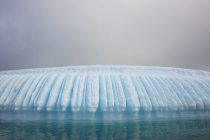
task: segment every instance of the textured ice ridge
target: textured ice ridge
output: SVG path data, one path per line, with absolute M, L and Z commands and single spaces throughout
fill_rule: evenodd
M 1 110 L 22 110 L 45 111 L 57 111 L 80 112 L 109 112 L 142 111 L 169 110 L 210 109 L 210 72 L 176 68 L 150 67 L 126 66 L 74 66 L 72 67 L 49 68 L 9 71 L 0 72 L 0 106 Z

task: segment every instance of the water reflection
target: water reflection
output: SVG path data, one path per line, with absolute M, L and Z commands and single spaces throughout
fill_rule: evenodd
M 103 140 L 108 139 L 121 139 L 119 140 L 128 139 L 157 139 L 155 140 L 170 139 L 170 140 L 177 139 L 210 139 L 210 119 L 192 119 L 188 120 L 185 119 L 181 120 L 162 120 L 140 121 L 134 121 L 126 122 L 122 121 L 114 122 L 105 122 L 83 121 L 54 121 L 50 120 L 46 121 L 6 121 L 0 120 L 0 140 L 13 139 L 31 139 L 29 140 L 38 139 L 53 139 L 57 140 L 76 139 L 85 139 L 90 140 L 99 139 Z

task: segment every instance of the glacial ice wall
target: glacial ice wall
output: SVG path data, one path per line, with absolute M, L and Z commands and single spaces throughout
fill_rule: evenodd
M 124 66 L 75 66 L 71 67 L 50 68 L 38 69 L 34 69 L 10 71 L 6 71 L 0 72 L 0 110 L 22 110 L 45 111 L 58 111 L 81 112 L 115 112 L 136 111 L 171 110 L 210 109 L 210 72 L 194 70 L 174 68 L 152 67 Z

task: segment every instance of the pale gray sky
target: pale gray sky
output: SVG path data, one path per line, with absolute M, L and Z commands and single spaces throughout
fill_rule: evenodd
M 29 68 L 42 67 L 53 67 L 75 65 L 139 65 L 179 67 L 197 69 L 210 70 L 210 0 L 59 0 L 36 0 L 32 1 L 26 0 L 0 0 L 0 70 L 5 70 Z

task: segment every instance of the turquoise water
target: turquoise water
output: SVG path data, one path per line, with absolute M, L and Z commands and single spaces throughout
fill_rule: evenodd
M 114 120 L 104 119 L 93 120 L 83 119 L 57 119 L 50 117 L 39 117 L 39 119 L 35 119 L 28 115 L 28 120 L 25 114 L 21 120 L 21 116 L 19 113 L 17 117 L 13 117 L 16 115 L 8 114 L 3 116 L 1 112 L 0 119 L 0 140 L 17 139 L 23 140 L 52 139 L 57 140 L 64 139 L 88 139 L 92 140 L 97 139 L 121 139 L 119 140 L 128 139 L 161 140 L 210 140 L 210 117 L 202 115 L 193 116 L 192 114 L 188 115 L 183 115 L 171 117 L 163 117 L 164 115 L 160 117 L 146 118 L 141 119 L 137 117 L 135 119 L 129 118 L 123 119 L 119 119 L 115 118 Z M 5 117 L 8 115 L 9 117 Z

